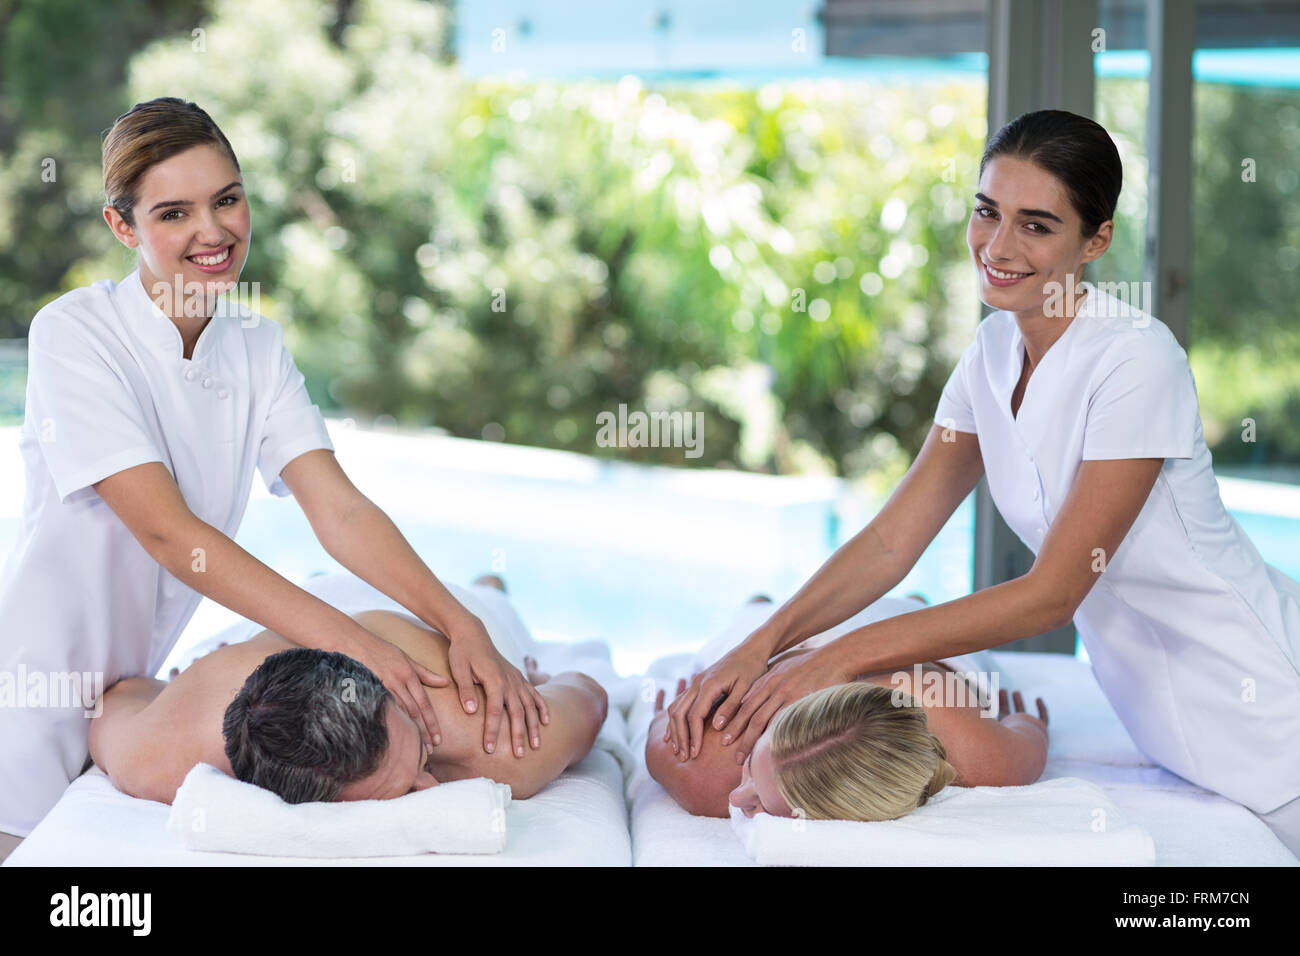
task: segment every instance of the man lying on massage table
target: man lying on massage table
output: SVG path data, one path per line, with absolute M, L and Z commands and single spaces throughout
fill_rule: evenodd
M 489 754 L 482 747 L 485 700 L 481 687 L 475 714 L 465 714 L 454 685 L 424 688 L 437 716 L 442 743 L 431 748 L 419 726 L 394 701 L 374 673 L 346 655 L 300 647 L 266 629 L 243 642 L 222 647 L 198 660 L 168 683 L 146 678 L 122 679 L 104 694 L 102 713 L 91 722 L 90 755 L 118 789 L 130 795 L 170 804 L 189 770 L 201 761 L 275 792 L 289 803 L 393 798 L 446 781 L 483 776 L 510 785 L 514 798 L 528 798 L 589 752 L 607 714 L 607 696 L 600 684 L 580 672 L 540 675 L 530 660 L 528 675 L 546 701 L 550 721 L 540 727 L 541 746 L 517 758 L 507 746 Z M 449 675 L 448 638 L 409 615 L 370 609 L 352 615 L 359 623 L 437 674 Z M 500 580 L 486 575 L 478 581 L 500 587 Z M 490 636 L 498 642 L 491 620 L 484 620 Z
M 723 732 L 713 728 L 708 713 L 700 755 L 686 762 L 678 758 L 665 738 L 668 717 L 660 690 L 648 734 L 645 754 L 649 773 L 687 811 L 700 816 L 727 817 L 732 804 L 749 816 L 762 811 L 774 816 L 870 821 L 895 819 L 920 806 L 945 786 L 1013 786 L 1035 783 L 1044 769 L 1048 747 L 1047 710 L 1041 698 L 1037 698 L 1038 719 L 1026 713 L 1019 690 L 1013 693 L 1015 712 L 1008 712 L 1006 690 L 1000 690 L 998 719 L 983 715 L 977 692 L 944 663 L 922 664 L 919 687 L 912 669 L 861 675 L 855 682 L 818 690 L 777 713 L 740 766 L 733 750 L 722 747 Z M 769 666 L 811 648 L 798 645 L 769 662 Z M 687 688 L 684 678 L 677 686 L 678 696 Z M 758 596 L 750 604 L 768 601 Z

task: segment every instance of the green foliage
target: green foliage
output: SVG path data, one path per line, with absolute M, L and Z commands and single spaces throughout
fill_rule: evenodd
M 872 473 L 886 485 L 899 475 L 921 444 L 944 382 L 974 331 L 979 306 L 964 233 L 985 132 L 983 84 L 897 86 L 806 81 L 758 89 L 644 88 L 632 77 L 612 85 L 465 79 L 447 59 L 448 9 L 422 0 L 376 0 L 331 6 L 308 0 L 214 0 L 206 15 L 163 21 L 132 58 L 124 85 L 90 54 L 77 60 L 93 94 L 76 103 L 55 76 L 30 76 L 32 51 L 11 49 L 54 25 L 21 7 L 12 16 L 3 69 L 26 76 L 0 103 L 28 121 L 10 130 L 0 115 L 0 301 L 16 335 L 41 303 L 70 288 L 130 271 L 134 264 L 102 224 L 97 134 L 132 103 L 166 94 L 196 100 L 222 126 L 239 156 L 254 215 L 254 240 L 242 280 L 260 282 L 262 310 L 280 322 L 317 403 L 337 412 L 627 459 L 784 472 Z M 1219 157 L 1206 142 L 1248 142 L 1260 156 L 1295 155 L 1296 117 L 1268 130 L 1240 112 L 1238 94 L 1203 88 L 1198 94 L 1198 217 L 1229 207 L 1241 221 L 1207 231 L 1241 244 L 1226 251 L 1199 237 L 1194 342 L 1230 343 L 1244 316 L 1261 335 L 1294 277 L 1294 177 L 1264 159 L 1254 192 L 1242 188 L 1234 150 Z M 1145 85 L 1107 80 L 1098 118 L 1120 139 L 1127 175 L 1114 244 L 1090 278 L 1129 281 L 1139 274 L 1143 241 Z M 683 448 L 600 448 L 595 417 L 620 406 L 703 414 L 703 456 L 687 460 Z M 1221 377 L 1200 376 L 1207 434 L 1226 435 L 1240 382 L 1254 367 L 1215 361 Z M 1203 296 L 1202 269 L 1252 252 L 1257 235 L 1291 271 L 1260 285 L 1244 267 Z M 1295 407 L 1296 388 L 1282 379 L 1254 394 L 1263 423 Z M 141 37 L 151 5 L 139 2 L 118 26 L 95 24 Z M 42 183 L 36 170 L 48 155 L 60 159 L 58 184 Z M 1298 438 L 1276 437 L 1267 452 L 1300 457 Z M 67 24 L 66 42 L 85 50 L 82 24 Z M 69 100 L 40 122 L 42 99 Z
M 309 0 L 226 0 L 213 5 L 200 50 L 187 32 L 145 47 L 131 62 L 130 102 L 170 93 L 197 101 L 218 120 L 237 150 L 254 209 L 254 244 L 242 279 L 262 282 L 262 307 L 289 330 L 290 344 L 320 403 L 363 416 L 387 414 L 404 423 L 596 453 L 596 415 L 619 408 L 700 412 L 704 417 L 703 457 L 687 460 L 682 449 L 618 449 L 618 457 L 777 471 L 899 470 L 920 444 L 942 385 L 975 323 L 974 281 L 965 265 L 963 184 L 971 181 L 981 139 L 981 93 L 975 85 L 904 91 L 826 83 L 723 93 L 646 90 L 630 78 L 616 85 L 467 81 L 441 59 L 447 22 L 444 8 L 414 0 L 359 3 L 344 27 L 324 21 Z M 90 266 L 112 275 L 118 255 L 105 229 L 100 252 L 71 273 L 81 280 Z
M 1295 301 L 1300 288 L 1300 175 L 1294 158 L 1300 154 L 1300 93 L 1293 89 L 1199 83 L 1194 93 L 1193 260 L 1190 281 L 1189 361 L 1197 382 L 1204 434 L 1216 463 L 1251 464 L 1300 462 L 1300 333 L 1295 322 Z M 1099 84 L 1098 119 L 1118 140 L 1126 174 L 1112 247 L 1098 263 L 1097 279 L 1127 283 L 1142 278 L 1142 251 L 1146 225 L 1146 161 L 1147 83 L 1139 80 L 1106 80 Z M 1253 441 L 1242 440 L 1245 418 L 1255 421 Z

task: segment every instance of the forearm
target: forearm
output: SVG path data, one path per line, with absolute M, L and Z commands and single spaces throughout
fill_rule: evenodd
M 769 658 L 798 643 L 841 623 L 878 599 L 901 581 L 914 562 L 893 551 L 871 523 L 835 552 L 795 595 L 782 605 L 751 638 L 761 643 Z
M 846 681 L 860 675 L 882 672 L 990 648 L 1048 631 L 1060 625 L 1060 607 L 1048 599 L 1041 584 L 1027 575 L 939 605 L 891 617 L 843 635 L 822 649 L 833 657 Z
M 221 531 L 195 518 L 152 547 L 151 554 L 166 570 L 183 583 L 216 602 L 303 647 L 346 652 L 358 641 L 370 638 L 369 632 L 349 616 L 295 585 L 252 556 Z
M 426 623 L 454 640 L 456 634 L 477 622 L 477 618 L 457 601 L 420 558 L 384 511 L 366 499 L 353 508 L 322 544 L 330 555 L 351 572 L 409 610 Z

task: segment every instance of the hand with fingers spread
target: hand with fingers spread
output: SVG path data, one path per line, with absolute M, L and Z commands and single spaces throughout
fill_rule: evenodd
M 545 700 L 525 676 L 497 651 L 480 620 L 473 618 L 450 633 L 449 665 L 465 711 L 474 714 L 478 705 L 475 684 L 481 685 L 485 696 L 484 729 L 484 751 L 494 753 L 504 718 L 508 713 L 512 752 L 517 758 L 524 755 L 525 732 L 533 750 L 540 747 L 540 725 L 549 723 L 549 713 Z
M 704 671 L 693 676 L 689 684 L 668 708 L 669 716 L 664 740 L 671 744 L 680 761 L 699 755 L 703 739 L 705 721 L 721 698 L 725 698 L 718 707 L 718 712 L 713 718 L 713 726 L 720 729 L 738 708 L 742 697 L 767 669 L 767 654 L 758 650 L 746 640 Z
M 722 742 L 722 747 L 734 747 L 736 764 L 742 763 L 751 752 L 772 719 L 779 711 L 818 690 L 853 679 L 845 674 L 832 644 L 785 657 L 772 664 L 764 675 L 757 679 L 739 702 L 734 714 L 727 723 Z
M 1048 712 L 1045 704 L 1041 697 L 1035 699 L 1039 716 L 1036 718 L 1026 712 L 1023 699 L 1019 690 L 1013 691 L 1012 697 L 1014 705 L 1014 710 L 1008 707 L 1008 698 L 1006 689 L 1001 689 L 999 693 L 999 721 L 1014 716 L 1038 725 L 1046 732 L 1048 723 Z
M 448 679 L 413 661 L 397 646 L 366 632 L 367 636 L 349 643 L 344 653 L 361 663 L 377 676 L 393 696 L 399 705 L 424 731 L 427 739 L 437 746 L 441 741 L 439 727 L 434 710 L 424 687 L 446 687 L 451 683 Z

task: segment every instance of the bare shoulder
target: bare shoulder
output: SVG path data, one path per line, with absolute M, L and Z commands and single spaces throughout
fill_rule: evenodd
M 398 647 L 414 661 L 438 673 L 445 675 L 449 673 L 448 654 L 450 643 L 446 635 L 422 622 L 412 614 L 381 609 L 359 611 L 351 615 L 356 621 L 376 636 Z
M 482 686 L 475 684 L 476 711 L 466 714 L 454 683 L 446 687 L 424 687 L 438 719 L 442 743 L 434 749 L 428 765 L 435 778 L 444 781 L 483 776 L 511 785 L 515 796 L 522 799 L 537 792 L 590 749 L 605 715 L 606 698 L 602 687 L 584 674 L 557 674 L 537 689 L 547 701 L 551 722 L 539 728 L 540 750 L 525 746 L 524 757 L 516 757 L 510 752 L 508 723 L 503 724 L 499 747 L 490 755 L 483 750 L 485 696 Z M 378 637 L 398 647 L 412 659 L 439 675 L 450 676 L 448 637 L 408 613 L 377 609 L 353 613 L 353 618 Z
M 252 672 L 270 655 L 298 646 L 273 632 L 264 631 L 244 641 L 220 647 L 198 659 L 171 681 L 168 688 L 159 699 L 170 698 L 189 700 L 197 698 L 205 700 L 211 696 L 221 697 L 223 710 Z
M 925 712 L 929 729 L 943 745 L 949 762 L 957 773 L 954 784 L 958 786 L 975 786 L 989 783 L 987 758 L 989 724 L 998 724 L 995 719 L 981 716 L 982 712 L 974 693 L 964 679 L 949 668 L 927 663 L 919 667 L 868 675 L 862 679 L 896 690 L 913 698 Z
M 926 711 L 928 717 L 931 711 L 965 712 L 970 711 L 979 712 L 978 700 L 965 678 L 946 666 L 928 663 L 911 667 L 862 675 L 861 680 L 885 686 L 913 697 Z

